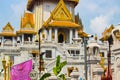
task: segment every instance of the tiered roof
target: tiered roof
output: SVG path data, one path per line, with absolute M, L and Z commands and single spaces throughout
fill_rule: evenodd
M 100 40 L 103 41 L 107 41 L 108 39 L 111 35 L 111 33 L 114 28 L 114 26 L 112 25 L 108 28 L 104 30 L 106 31 L 104 31 Z
M 50 16 L 47 21 L 43 23 L 43 27 L 47 27 L 45 28 L 52 27 L 58 27 L 67 28 L 65 27 L 72 28 L 80 28 L 80 25 L 74 22 L 73 18 L 66 6 L 63 0 L 60 0 L 59 2 L 53 11 L 52 11 Z
M 27 10 L 32 11 L 36 3 L 41 1 L 43 0 L 28 0 L 27 6 Z M 79 0 L 63 0 L 65 1 L 72 2 L 76 5 L 78 4 Z
M 8 22 L 4 28 L 3 26 L 3 30 L 1 34 L 0 32 L 0 36 L 16 36 L 15 32 L 14 34 L 14 29 L 9 22 Z
M 21 19 L 20 30 L 16 32 L 18 33 L 16 34 L 23 34 L 21 33 L 28 34 L 36 34 L 36 32 L 34 30 L 35 26 L 34 25 L 34 21 L 33 14 L 31 13 L 26 12 L 26 14 L 25 12 L 23 17 L 21 17 Z

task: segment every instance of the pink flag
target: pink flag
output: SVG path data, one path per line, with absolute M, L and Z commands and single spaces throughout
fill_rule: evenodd
M 32 70 L 32 60 L 28 60 L 28 61 L 22 63 L 14 66 L 12 66 L 11 71 L 11 80 L 31 80 L 29 76 L 29 74 Z

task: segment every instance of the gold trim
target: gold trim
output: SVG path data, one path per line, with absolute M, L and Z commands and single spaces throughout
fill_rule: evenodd
M 32 54 L 37 54 L 38 56 L 39 52 L 38 50 L 32 50 L 32 52 L 31 50 Z
M 57 21 L 73 21 L 73 20 L 72 16 L 66 6 L 63 0 L 60 0 L 54 10 L 52 11 L 50 16 L 46 22 L 44 22 L 43 27 L 48 27 L 50 25 L 48 25 L 52 20 Z
M 78 31 L 78 35 L 81 37 L 88 37 L 89 34 L 86 33 L 79 29 Z
M 69 78 L 70 76 L 70 74 L 74 69 L 74 67 L 69 67 L 67 68 L 68 74 Z M 75 70 L 79 71 L 78 70 L 78 68 L 76 66 Z
M 112 24 L 108 29 L 105 29 L 104 33 L 103 31 L 103 35 L 102 38 L 99 39 L 102 41 L 107 41 L 110 36 L 112 31 L 114 28 L 114 26 Z
M 14 32 L 14 29 L 9 22 L 8 22 L 4 28 L 3 26 L 3 33 L 4 31 L 7 32 Z
M 33 30 L 21 30 L 16 32 L 18 34 L 34 34 L 38 33 Z
M 2 32 L 1 34 L 0 32 L 0 36 L 15 36 L 17 35 L 11 32 Z
M 34 21 L 33 14 L 31 13 L 26 13 L 25 11 L 24 16 L 25 17 L 21 17 L 21 22 L 20 26 L 21 30 L 23 28 L 34 28 Z
M 49 22 L 49 26 L 54 27 L 58 27 L 67 28 L 65 27 L 69 28 L 67 27 L 72 28 L 80 28 L 80 25 L 77 24 L 73 22 L 69 21 L 54 21 L 50 23 Z

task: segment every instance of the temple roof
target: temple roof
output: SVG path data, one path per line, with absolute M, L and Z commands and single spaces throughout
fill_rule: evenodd
M 20 30 L 16 32 L 18 35 L 21 34 L 34 34 L 38 33 L 33 30 Z
M 60 0 L 59 2 L 53 11 L 52 11 L 50 16 L 47 21 L 43 23 L 43 27 L 65 27 L 78 28 L 80 27 L 80 25 L 74 22 L 72 16 L 66 6 L 63 0 Z
M 72 28 L 79 28 L 81 26 L 77 24 L 69 21 L 54 21 L 48 24 L 50 25 L 47 26 L 55 27 L 53 26 L 57 27 L 61 27 L 64 28 L 62 27 L 67 28 L 65 27 L 69 28 L 67 27 Z
M 86 37 L 86 38 L 90 36 L 88 36 L 89 34 L 85 32 L 80 29 L 78 31 L 78 35 L 81 37 Z
M 22 28 L 26 27 L 26 24 L 30 24 L 33 29 L 34 27 L 34 18 L 32 13 L 25 12 L 24 15 L 24 17 L 21 17 L 21 23 L 20 28 Z
M 16 36 L 15 32 L 14 34 L 14 29 L 9 22 L 8 22 L 4 28 L 3 26 L 3 30 L 1 34 L 0 32 L 0 36 Z
M 102 32 L 102 37 L 99 39 L 102 41 L 107 41 L 108 39 L 111 35 L 112 29 L 113 31 L 114 27 L 112 24 L 109 28 L 105 29 L 103 33 Z
M 23 34 L 21 33 L 26 34 L 36 34 L 36 32 L 34 30 L 35 26 L 34 25 L 34 19 L 33 14 L 29 12 L 25 12 L 23 17 L 21 17 L 21 19 L 20 30 L 16 32 L 18 33 L 16 34 Z
M 28 0 L 27 5 L 27 10 L 32 11 L 35 5 L 38 1 L 43 1 L 41 0 Z M 80 0 L 65 0 L 63 1 L 74 2 L 75 4 L 76 5 L 77 5 L 79 1 Z

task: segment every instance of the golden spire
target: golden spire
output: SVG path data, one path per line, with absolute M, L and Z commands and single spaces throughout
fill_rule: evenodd
M 21 29 L 22 26 L 22 16 L 21 14 L 20 26 Z

